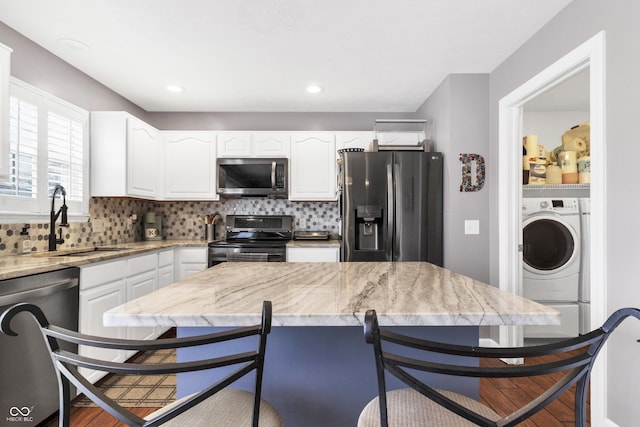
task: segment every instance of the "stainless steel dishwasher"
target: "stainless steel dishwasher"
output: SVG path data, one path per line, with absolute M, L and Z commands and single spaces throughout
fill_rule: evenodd
M 12 328 L 19 334 L 15 338 L 0 333 L 0 426 L 35 426 L 56 412 L 58 408 L 58 391 L 57 380 L 51 360 L 38 327 L 29 314 L 23 313 L 13 319 Z M 78 327 L 79 299 L 79 268 L 74 267 L 42 274 L 38 274 L 0 281 L 0 312 L 17 303 L 25 302 L 37 305 L 44 311 L 50 323 L 77 331 Z

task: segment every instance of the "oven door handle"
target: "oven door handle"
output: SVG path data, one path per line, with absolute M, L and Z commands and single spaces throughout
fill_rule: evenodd
M 268 262 L 269 258 L 269 253 L 251 252 L 242 252 L 240 253 L 231 253 L 227 254 L 227 262 Z

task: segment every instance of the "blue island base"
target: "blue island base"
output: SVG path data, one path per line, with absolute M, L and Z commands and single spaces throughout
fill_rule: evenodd
M 372 346 L 364 342 L 363 327 L 344 327 L 273 327 L 268 338 L 262 392 L 262 397 L 273 405 L 282 415 L 287 427 L 355 427 L 360 412 L 367 403 L 377 395 L 376 372 Z M 478 327 L 443 326 L 439 327 L 394 327 L 389 330 L 438 341 L 469 345 L 478 345 Z M 223 376 L 223 372 L 197 372 L 177 375 L 178 398 L 202 389 L 207 385 Z M 478 399 L 479 389 L 478 380 L 466 378 L 453 381 L 449 378 L 434 378 L 435 386 L 465 394 Z M 256 348 L 257 340 L 253 337 L 225 345 L 224 353 L 213 349 L 208 357 Z M 178 337 L 197 335 L 229 328 L 198 327 L 181 327 L 177 329 Z M 186 361 L 202 357 L 202 349 L 196 354 L 191 349 L 179 349 L 178 361 Z M 231 387 L 253 390 L 254 375 L 250 375 Z M 389 389 L 404 387 L 399 381 L 394 378 L 387 381 Z

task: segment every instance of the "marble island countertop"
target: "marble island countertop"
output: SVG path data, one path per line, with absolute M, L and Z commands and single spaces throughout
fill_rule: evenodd
M 372 308 L 377 310 L 380 323 L 387 326 L 450 325 L 468 326 L 483 325 L 551 325 L 559 323 L 560 316 L 558 312 L 535 302 L 498 289 L 494 287 L 425 262 L 390 263 L 386 262 L 366 262 L 362 263 L 223 263 L 106 312 L 103 319 L 107 326 L 239 326 L 259 323 L 262 300 L 273 301 L 273 326 L 356 326 L 362 324 L 365 311 Z
M 0 257 L 0 280 L 58 270 L 70 267 L 75 267 L 125 256 L 128 256 L 161 249 L 185 246 L 206 246 L 208 242 L 195 240 L 164 240 L 162 241 L 146 241 L 126 243 L 101 247 L 92 251 L 93 247 L 88 247 L 68 249 L 63 249 L 53 252 L 40 252 Z

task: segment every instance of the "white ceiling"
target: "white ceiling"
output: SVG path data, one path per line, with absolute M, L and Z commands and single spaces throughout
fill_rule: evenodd
M 147 111 L 319 111 L 342 112 L 414 112 L 443 80 L 450 73 L 489 73 L 572 0 L 155 0 L 0 0 L 0 20 Z M 89 46 L 86 51 L 59 43 L 65 38 L 75 40 Z M 325 89 L 319 94 L 309 95 L 304 88 L 311 83 L 319 84 Z M 186 91 L 177 95 L 166 91 L 167 84 L 181 85 Z

